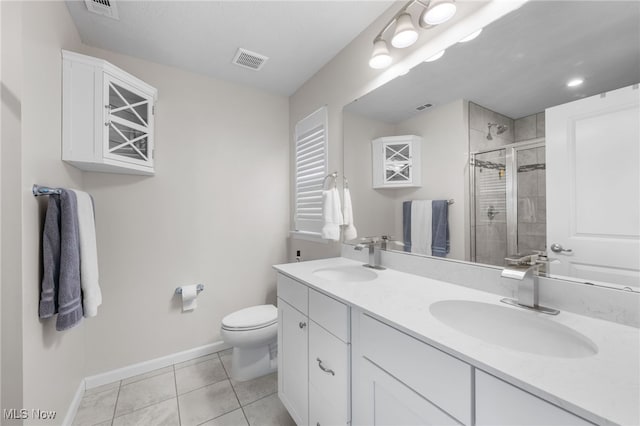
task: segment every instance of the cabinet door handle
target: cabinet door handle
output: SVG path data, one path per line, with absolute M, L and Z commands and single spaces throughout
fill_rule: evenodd
M 300 322 L 299 324 L 299 328 L 302 329 L 307 326 L 306 322 Z
M 324 372 L 325 372 L 332 375 L 333 376 L 335 376 L 335 372 L 334 371 L 323 366 L 320 358 L 317 358 L 319 368 Z

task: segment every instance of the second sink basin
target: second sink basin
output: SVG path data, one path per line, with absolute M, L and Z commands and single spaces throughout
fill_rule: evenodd
M 339 267 L 331 267 L 314 270 L 312 274 L 329 281 L 334 281 L 357 282 L 374 280 L 378 276 L 375 272 L 362 266 L 343 266 Z
M 430 307 L 430 311 L 433 316 L 448 326 L 473 337 L 501 346 L 519 351 L 548 356 L 563 358 L 579 358 L 591 356 L 598 352 L 597 346 L 587 337 L 564 325 L 541 316 L 536 313 L 509 307 L 480 302 L 461 300 L 446 300 L 434 303 Z

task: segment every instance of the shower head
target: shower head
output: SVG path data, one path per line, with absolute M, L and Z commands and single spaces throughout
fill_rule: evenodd
M 508 130 L 508 126 L 506 125 L 494 123 L 488 123 L 488 132 L 486 138 L 488 140 L 493 140 L 493 138 L 491 132 L 491 128 L 495 126 L 496 128 L 496 134 L 499 135 L 507 131 Z

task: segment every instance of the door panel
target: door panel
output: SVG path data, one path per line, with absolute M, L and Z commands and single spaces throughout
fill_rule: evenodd
M 590 281 L 602 281 L 640 288 L 640 174 L 638 164 L 640 156 L 640 126 L 639 89 L 628 87 L 548 109 L 546 113 L 547 157 L 547 223 L 548 249 L 554 243 L 572 251 L 549 252 L 560 261 L 550 264 L 550 272 L 556 276 L 570 276 Z

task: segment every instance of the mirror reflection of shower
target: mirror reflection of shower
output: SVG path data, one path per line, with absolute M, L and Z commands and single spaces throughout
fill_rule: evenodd
M 486 139 L 489 140 L 493 140 L 493 135 L 492 137 L 491 131 L 492 127 L 496 127 L 496 135 L 499 135 L 505 132 L 510 128 L 506 125 L 495 123 L 488 122 L 488 129 Z
M 469 109 L 470 189 L 471 210 L 470 243 L 469 260 L 492 265 L 504 266 L 504 257 L 546 250 L 546 206 L 545 113 L 541 112 L 514 119 L 470 101 Z

